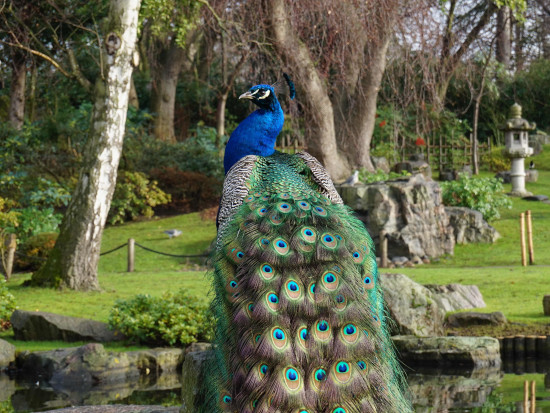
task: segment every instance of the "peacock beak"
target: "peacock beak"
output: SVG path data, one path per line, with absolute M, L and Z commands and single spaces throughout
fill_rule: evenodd
M 249 91 L 246 92 L 239 96 L 239 99 L 250 99 L 250 100 L 254 99 L 254 95 Z

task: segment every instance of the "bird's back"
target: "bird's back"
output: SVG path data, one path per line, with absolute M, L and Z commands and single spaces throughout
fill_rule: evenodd
M 402 391 L 402 377 L 386 331 L 373 244 L 364 227 L 342 203 L 326 173 L 308 153 L 297 156 L 276 153 L 268 157 L 247 156 L 236 164 L 227 175 L 220 213 L 220 224 L 214 259 L 214 288 L 216 295 L 212 306 L 217 320 L 216 341 L 216 357 L 210 367 L 207 401 L 201 412 L 268 412 L 295 413 L 410 412 L 410 406 Z

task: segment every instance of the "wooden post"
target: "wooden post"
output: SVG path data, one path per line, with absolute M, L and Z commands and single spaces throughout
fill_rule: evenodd
M 134 272 L 135 246 L 135 240 L 131 238 L 129 239 L 128 240 L 128 252 L 127 256 L 128 260 L 127 265 L 127 272 Z
M 533 413 L 535 413 L 536 405 L 536 381 L 533 380 L 531 383 L 531 403 L 530 408 L 531 408 L 530 412 Z
M 543 307 L 544 315 L 546 316 L 550 316 L 550 295 L 545 295 L 543 298 Z
M 5 247 L 6 251 L 5 266 L 4 271 L 5 269 L 5 279 L 8 280 L 11 276 L 13 269 L 14 257 L 16 249 L 16 234 L 8 234 L 4 242 Z
M 531 212 L 532 211 L 528 210 L 526 211 L 527 231 L 528 242 L 529 256 L 529 264 L 532 265 L 534 264 L 534 249 L 533 245 L 532 228 L 532 217 Z
M 525 233 L 525 220 L 524 213 L 520 213 L 520 236 L 521 254 L 521 258 L 522 266 L 526 266 L 527 265 L 526 260 L 526 254 Z
M 380 255 L 380 264 L 381 268 L 387 268 L 388 266 L 387 246 L 387 242 L 386 231 L 382 229 L 379 233 Z
M 524 383 L 523 381 L 523 412 L 526 413 L 529 411 L 529 383 L 526 379 Z

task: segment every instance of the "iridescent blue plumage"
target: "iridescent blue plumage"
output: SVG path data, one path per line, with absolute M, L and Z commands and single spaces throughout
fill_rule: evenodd
M 260 107 L 241 122 L 231 135 L 225 150 L 224 165 L 226 175 L 229 170 L 238 160 L 247 155 L 269 156 L 273 154 L 276 138 L 282 129 L 284 121 L 284 115 L 281 107 L 276 97 L 273 87 L 269 85 L 261 84 L 253 87 L 247 92 L 240 96 L 240 99 L 250 99 Z

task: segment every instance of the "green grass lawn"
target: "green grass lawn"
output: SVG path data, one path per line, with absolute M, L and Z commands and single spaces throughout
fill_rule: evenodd
M 550 204 L 513 199 L 513 208 L 501 211 L 502 218 L 492 223 L 502 236 L 495 244 L 457 245 L 453 256 L 428 265 L 392 270 L 406 274 L 419 283 L 458 283 L 478 285 L 488 306 L 480 311 L 501 311 L 512 321 L 530 324 L 550 324 L 550 318 L 542 316 L 542 296 L 550 293 Z M 205 258 L 181 258 L 158 255 L 136 247 L 135 273 L 126 273 L 126 247 L 100 258 L 99 279 L 103 291 L 84 293 L 46 289 L 23 287 L 22 283 L 29 278 L 30 274 L 15 274 L 8 283 L 8 287 L 15 296 L 19 309 L 45 311 L 106 321 L 111 307 L 117 299 L 126 299 L 138 294 L 160 295 L 166 291 L 176 291 L 183 288 L 189 293 L 208 300 L 209 284 L 204 268 Z M 107 228 L 103 236 L 102 251 L 108 251 L 132 238 L 138 243 L 152 249 L 176 255 L 199 254 L 208 249 L 216 234 L 214 220 L 203 220 L 198 213 L 184 215 L 126 224 Z M 536 266 L 521 267 L 519 239 L 519 213 L 528 209 L 532 210 Z M 535 160 L 539 173 L 539 182 L 527 184 L 527 189 L 537 194 L 550 195 L 550 144 Z M 162 231 L 174 228 L 182 230 L 184 235 L 171 239 Z M 16 342 L 18 349 L 32 349 L 46 344 Z M 11 334 L 10 330 L 0 334 L 0 338 L 10 338 Z

